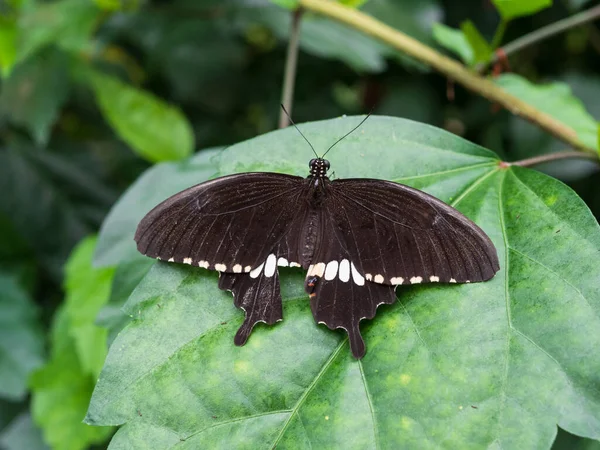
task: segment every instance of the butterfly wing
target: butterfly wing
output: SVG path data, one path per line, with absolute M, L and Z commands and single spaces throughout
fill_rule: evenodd
M 334 223 L 330 215 L 325 210 L 321 216 L 321 232 L 318 246 L 313 259 L 314 263 L 309 267 L 305 283 L 305 290 L 309 294 L 313 316 L 316 322 L 327 325 L 330 329 L 342 328 L 348 333 L 351 349 L 355 358 L 362 358 L 365 353 L 365 345 L 359 329 L 359 324 L 362 319 L 372 319 L 375 315 L 378 306 L 382 304 L 392 304 L 395 300 L 394 286 L 369 282 L 358 272 L 353 257 L 343 236 L 334 230 Z
M 306 179 L 294 176 L 270 173 L 244 173 L 220 178 L 197 185 L 174 195 L 157 206 L 145 216 L 138 226 L 135 237 L 139 251 L 148 256 L 168 261 L 194 265 L 221 272 L 219 287 L 233 292 L 236 305 L 245 311 L 246 318 L 235 339 L 235 344 L 244 345 L 254 325 L 260 321 L 270 324 L 282 319 L 282 313 L 277 266 L 297 265 L 300 260 L 298 227 L 302 225 L 306 202 L 302 200 L 307 188 Z
M 365 347 L 359 328 L 360 320 L 374 318 L 378 305 L 394 303 L 396 285 L 432 282 L 474 282 L 488 280 L 500 269 L 495 248 L 485 233 L 465 216 L 439 200 L 424 193 L 396 183 L 379 180 L 359 179 L 341 179 L 328 184 L 328 195 L 323 210 L 320 242 L 307 275 L 305 287 L 311 298 L 311 307 L 316 321 L 325 324 L 331 329 L 342 328 L 347 331 L 354 357 L 364 357 Z
M 330 211 L 336 232 L 342 236 L 357 267 L 367 280 L 382 284 L 394 285 L 436 282 L 456 283 L 484 281 L 491 279 L 500 268 L 495 247 L 483 230 L 455 209 L 428 194 L 397 183 L 379 180 L 361 179 L 345 179 L 332 182 L 331 206 Z

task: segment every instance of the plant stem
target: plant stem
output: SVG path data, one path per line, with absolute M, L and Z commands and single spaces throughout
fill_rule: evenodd
M 542 163 L 564 159 L 582 158 L 592 160 L 599 164 L 600 162 L 597 154 L 588 153 L 577 151 L 564 151 L 562 152 L 558 152 L 546 154 L 529 158 L 514 162 L 503 162 L 502 166 L 513 166 L 528 167 Z
M 392 28 L 361 12 L 327 0 L 300 0 L 300 5 L 306 9 L 335 19 L 376 38 L 435 69 L 449 78 L 480 95 L 535 124 L 576 149 L 596 154 L 596 149 L 585 145 L 577 136 L 575 130 L 542 111 L 503 90 L 499 86 L 477 74 L 470 71 L 463 65 L 456 61 L 443 55 L 430 47 Z
M 301 25 L 301 19 L 303 12 L 301 8 L 294 10 L 292 21 L 286 61 L 284 79 L 282 91 L 282 104 L 291 116 L 292 113 L 293 99 L 296 75 L 299 46 L 300 29 Z M 289 124 L 289 119 L 282 108 L 279 118 L 279 128 L 286 128 Z
M 494 49 L 500 47 L 503 38 L 507 27 L 508 22 L 504 19 L 502 18 L 495 32 L 492 40 L 491 47 Z
M 518 52 L 524 48 L 540 42 L 548 38 L 596 19 L 600 17 L 600 4 L 587 10 L 548 25 L 530 33 L 518 38 L 502 47 L 502 49 L 507 56 Z M 498 61 L 498 55 L 495 53 L 491 61 L 480 68 L 482 72 L 490 65 Z

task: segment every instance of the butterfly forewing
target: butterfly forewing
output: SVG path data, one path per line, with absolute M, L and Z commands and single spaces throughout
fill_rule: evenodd
M 220 178 L 190 188 L 166 200 L 151 211 L 139 224 L 135 237 L 139 251 L 148 256 L 164 260 L 190 264 L 225 272 L 248 272 L 264 263 L 269 255 L 287 233 L 299 212 L 298 206 L 306 184 L 304 179 L 288 175 L 263 173 L 248 173 Z M 290 242 L 277 256 L 296 263 L 298 257 L 297 246 Z
M 360 179 L 345 179 L 332 182 L 328 201 L 332 204 L 327 209 L 335 226 L 335 231 L 346 243 L 348 250 L 360 271 L 366 279 L 377 283 L 393 285 L 435 282 L 471 282 L 489 280 L 499 268 L 495 247 L 485 233 L 476 225 L 456 210 L 437 199 L 422 192 L 400 184 L 380 180 Z

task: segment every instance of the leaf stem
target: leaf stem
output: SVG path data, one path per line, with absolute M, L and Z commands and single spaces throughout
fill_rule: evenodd
M 516 39 L 501 48 L 507 56 L 518 52 L 525 48 L 538 43 L 553 36 L 586 23 L 594 20 L 600 17 L 600 4 L 587 10 L 548 25 Z M 490 65 L 498 61 L 499 55 L 495 52 L 492 60 L 479 68 L 482 73 Z
M 501 44 L 508 24 L 508 21 L 503 18 L 502 18 L 494 34 L 492 41 L 491 46 L 493 49 L 497 49 Z
M 497 85 L 478 74 L 468 70 L 465 66 L 454 60 L 443 55 L 432 48 L 404 34 L 361 12 L 327 0 L 300 0 L 300 5 L 306 9 L 324 15 L 348 25 L 392 46 L 400 51 L 433 68 L 442 74 L 485 98 L 507 109 L 514 114 L 523 117 L 576 149 L 596 154 L 596 149 L 588 146 L 579 139 L 574 129 L 557 120 L 551 116 L 507 92 Z
M 302 8 L 299 8 L 294 11 L 292 19 L 285 69 L 281 103 L 291 116 L 292 113 L 293 99 L 296 75 L 299 46 L 300 31 L 301 25 L 301 20 L 303 12 Z M 286 128 L 289 124 L 289 118 L 282 109 L 279 118 L 279 128 Z
M 558 152 L 546 154 L 525 159 L 513 162 L 504 162 L 500 164 L 504 167 L 513 166 L 528 167 L 543 163 L 564 159 L 572 159 L 576 158 L 581 159 L 587 159 L 595 161 L 596 163 L 600 163 L 600 161 L 597 154 L 588 153 L 577 151 L 561 151 L 563 152 Z

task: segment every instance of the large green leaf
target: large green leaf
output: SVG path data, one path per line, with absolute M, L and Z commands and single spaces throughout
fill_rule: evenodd
M 110 345 L 125 325 L 129 323 L 131 318 L 122 311 L 122 308 L 133 291 L 154 264 L 155 261 L 138 253 L 136 257 L 124 261 L 119 264 L 115 270 L 115 274 L 112 283 L 109 302 L 104 306 L 98 314 L 95 323 L 101 327 L 107 329 L 108 333 L 107 341 Z
M 136 181 L 115 205 L 102 225 L 94 261 L 97 266 L 116 266 L 122 261 L 130 258 L 137 253 L 133 237 L 138 224 L 145 214 L 164 199 L 187 187 L 200 183 L 216 173 L 217 168 L 210 160 L 218 153 L 219 149 L 206 149 L 185 161 L 173 163 L 163 163 L 155 165 Z
M 156 447 L 165 448 L 448 448 L 550 448 L 558 425 L 572 433 L 600 438 L 600 356 L 600 288 L 596 274 L 600 261 L 600 228 L 581 200 L 560 182 L 528 169 L 501 167 L 492 153 L 440 130 L 406 120 L 374 117 L 330 153 L 332 166 L 339 177 L 366 176 L 390 179 L 421 188 L 456 206 L 485 229 L 497 246 L 502 269 L 492 281 L 478 284 L 399 287 L 399 301 L 393 306 L 380 308 L 377 318 L 362 326 L 368 349 L 363 361 L 352 359 L 345 335 L 314 324 L 303 288 L 303 274 L 298 270 L 281 270 L 285 321 L 274 326 L 258 326 L 245 347 L 234 347 L 233 337 L 243 315 L 233 307 L 230 294 L 218 291 L 216 273 L 173 264 L 156 263 L 124 307 L 133 320 L 114 341 L 88 410 L 87 423 L 102 425 L 123 425 L 111 443 L 111 449 Z M 221 173 L 263 169 L 305 175 L 311 151 L 294 129 L 285 129 L 236 145 L 221 153 Z M 360 120 L 351 117 L 301 125 L 303 130 L 319 151 L 325 148 Z
M 541 85 L 536 85 L 515 74 L 504 74 L 497 78 L 496 82 L 504 89 L 557 119 L 572 129 L 583 143 L 590 147 L 598 149 L 598 123 L 586 110 L 582 102 L 572 94 L 571 89 L 567 84 L 558 82 Z
M 43 363 L 43 348 L 44 344 L 36 308 L 31 298 L 15 281 L 13 277 L 0 273 L 0 334 L 0 398 L 4 398 L 14 401 L 23 399 L 27 392 L 27 379 L 30 373 Z
M 32 400 L 32 416 L 36 424 L 42 428 L 44 439 L 54 450 L 85 450 L 90 444 L 103 442 L 113 430 L 109 428 L 99 428 L 87 426 L 82 421 L 97 376 L 84 372 L 78 359 L 75 343 L 71 336 L 69 321 L 66 311 L 63 307 L 56 314 L 53 325 L 51 342 L 52 352 L 50 361 L 31 376 Z
M 492 1 L 500 13 L 504 20 L 509 20 L 517 17 L 529 15 L 537 12 L 552 5 L 552 0 L 492 0 Z
M 94 323 L 100 310 L 109 300 L 113 276 L 115 271 L 111 268 L 104 268 L 96 269 L 92 267 L 92 258 L 95 248 L 97 239 L 93 236 L 83 240 L 74 250 L 65 267 L 65 312 L 68 317 L 70 335 L 73 340 L 82 371 L 87 374 L 96 375 L 100 373 L 106 354 L 107 330 L 99 327 Z
M 191 126 L 180 109 L 173 105 L 169 105 L 149 92 L 134 87 L 123 82 L 112 76 L 90 71 L 88 79 L 95 92 L 98 103 L 106 119 L 122 139 L 135 151 L 148 160 L 153 162 L 182 159 L 190 155 L 194 148 L 194 136 Z

